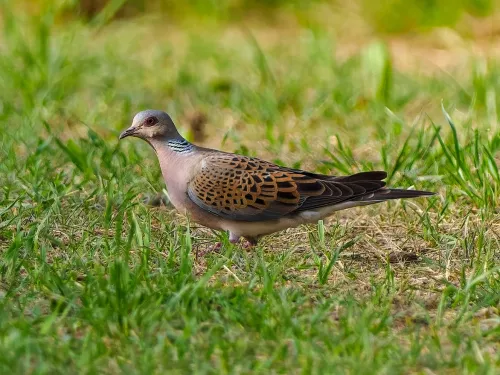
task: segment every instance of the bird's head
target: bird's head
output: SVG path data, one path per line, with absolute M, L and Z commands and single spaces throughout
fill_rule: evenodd
M 119 138 L 122 139 L 129 136 L 132 136 L 140 138 L 150 142 L 154 140 L 163 140 L 173 139 L 179 137 L 179 134 L 172 120 L 168 114 L 159 110 L 145 110 L 135 115 L 131 126 L 120 134 Z

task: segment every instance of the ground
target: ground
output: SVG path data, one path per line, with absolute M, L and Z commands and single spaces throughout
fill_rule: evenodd
M 439 28 L 416 34 L 381 35 L 364 24 L 360 14 L 341 14 L 329 8 L 295 17 L 285 12 L 272 23 L 251 17 L 243 23 L 204 21 L 189 27 L 164 15 L 86 23 L 46 11 L 41 18 L 10 12 L 4 6 L 0 78 L 0 372 L 5 373 L 394 373 L 498 373 L 500 365 L 500 225 L 497 204 L 500 193 L 499 67 L 496 47 L 495 14 L 486 19 L 465 18 L 456 29 Z M 324 223 L 292 229 L 266 237 L 257 248 L 249 250 L 229 244 L 227 234 L 213 232 L 188 222 L 170 207 L 154 152 L 140 140 L 118 142 L 118 132 L 128 127 L 135 112 L 148 108 L 168 110 L 184 136 L 202 145 L 261 157 L 281 164 L 330 174 L 344 174 L 377 169 L 389 171 L 389 186 L 436 191 L 435 197 L 393 202 L 340 212 Z M 206 249 L 220 240 L 221 250 L 204 254 Z

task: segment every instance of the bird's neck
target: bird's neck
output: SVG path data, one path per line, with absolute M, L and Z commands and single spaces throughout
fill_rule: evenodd
M 193 151 L 195 146 L 183 138 L 181 137 L 179 138 L 171 139 L 166 141 L 167 147 L 169 147 L 173 152 L 178 153 L 188 153 Z
M 195 152 L 200 149 L 180 137 L 179 139 L 170 139 L 161 141 L 157 139 L 151 142 L 156 152 L 164 179 L 168 192 L 170 200 L 175 207 L 181 211 L 186 199 L 187 185 L 192 179 L 195 168 L 192 166 L 197 166 L 204 153 Z
M 161 150 L 164 152 L 175 154 L 186 154 L 190 153 L 194 150 L 196 146 L 189 142 L 181 136 L 173 138 L 155 139 L 149 142 L 157 152 Z
M 179 180 L 184 181 L 184 179 L 180 177 L 187 171 L 183 167 L 183 163 L 188 163 L 199 155 L 195 151 L 197 147 L 180 136 L 179 137 L 164 139 L 155 138 L 149 142 L 155 150 L 160 163 L 160 166 L 168 189 Z

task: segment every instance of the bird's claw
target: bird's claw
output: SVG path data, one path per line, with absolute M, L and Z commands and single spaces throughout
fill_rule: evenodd
M 220 242 L 218 242 L 214 244 L 209 246 L 203 250 L 199 251 L 197 251 L 196 255 L 202 257 L 210 253 L 218 253 L 221 248 L 222 248 L 222 243 Z

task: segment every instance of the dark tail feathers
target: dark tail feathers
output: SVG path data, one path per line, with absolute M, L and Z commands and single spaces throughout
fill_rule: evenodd
M 435 193 L 426 191 L 413 190 L 390 188 L 382 187 L 386 183 L 380 180 L 387 178 L 387 173 L 384 171 L 369 171 L 367 172 L 362 172 L 348 176 L 343 176 L 331 177 L 331 180 L 343 183 L 351 183 L 376 182 L 382 185 L 380 189 L 370 192 L 353 199 L 351 200 L 375 203 L 383 201 L 395 199 L 410 198 L 435 195 Z
M 431 196 L 436 194 L 433 192 L 414 190 L 399 189 L 389 188 L 383 188 L 377 191 L 361 196 L 356 200 L 363 201 L 382 201 L 396 199 L 409 198 L 413 198 L 423 196 Z
M 345 176 L 332 176 L 330 179 L 335 181 L 344 182 L 370 181 L 379 181 L 384 179 L 387 177 L 387 173 L 384 171 L 370 171 L 366 172 L 360 172 L 353 175 Z

